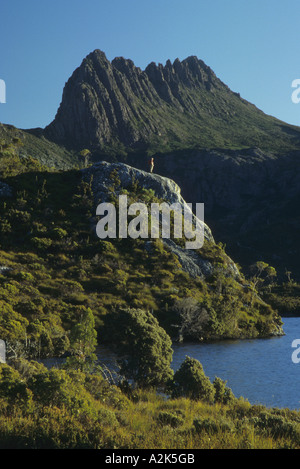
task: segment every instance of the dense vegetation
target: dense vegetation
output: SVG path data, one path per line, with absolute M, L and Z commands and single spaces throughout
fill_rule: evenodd
M 0 365 L 0 449 L 40 448 L 61 449 L 83 448 L 98 449 L 195 449 L 199 448 L 224 449 L 265 449 L 300 448 L 300 414 L 296 411 L 263 408 L 263 406 L 251 405 L 242 398 L 237 399 L 219 378 L 210 384 L 201 370 L 201 365 L 193 363 L 184 366 L 187 375 L 181 377 L 190 385 L 183 395 L 167 399 L 152 389 L 137 389 L 130 392 L 124 392 L 117 386 L 108 383 L 100 374 L 62 369 L 47 369 L 39 363 L 17 360 L 10 366 Z
M 214 265 L 213 274 L 205 280 L 198 278 L 193 279 L 181 269 L 177 259 L 159 239 L 152 242 L 150 251 L 142 239 L 99 240 L 90 228 L 90 220 L 93 215 L 93 200 L 91 182 L 84 182 L 78 170 L 60 171 L 47 170 L 34 159 L 20 159 L 14 150 L 18 142 L 13 142 L 2 154 L 0 165 L 3 180 L 12 188 L 14 195 L 0 201 L 1 212 L 0 279 L 0 300 L 3 313 L 0 319 L 1 337 L 6 340 L 16 356 L 48 356 L 62 354 L 68 351 L 69 331 L 87 309 L 91 309 L 95 317 L 97 331 L 101 334 L 104 340 L 111 342 L 111 329 L 106 327 L 111 315 L 120 308 L 138 308 L 152 314 L 172 338 L 204 340 L 217 338 L 266 336 L 276 332 L 281 323 L 280 319 L 271 307 L 257 296 L 254 284 L 250 285 L 242 276 L 238 280 L 226 273 L 228 260 L 222 246 L 206 242 L 199 253 Z M 153 200 L 154 194 L 134 184 L 130 196 L 132 200 L 142 199 L 147 202 Z M 112 175 L 112 198 L 117 182 L 116 175 Z
M 18 157 L 19 140 L 1 142 L 0 161 L 0 177 L 13 189 L 13 196 L 0 199 L 0 337 L 7 341 L 9 362 L 0 366 L 0 448 L 265 448 L 300 447 L 300 418 L 297 412 L 253 406 L 241 398 L 237 399 L 218 377 L 212 384 L 205 375 L 200 363 L 188 357 L 175 375 L 171 369 L 172 339 L 203 340 L 233 337 L 262 337 L 276 332 L 282 323 L 276 311 L 257 294 L 258 286 L 272 292 L 274 273 L 270 266 L 257 264 L 252 279 L 236 278 L 226 275 L 228 258 L 221 244 L 206 243 L 199 253 L 214 265 L 213 274 L 205 280 L 191 277 L 183 272 L 176 258 L 159 239 L 153 242 L 149 251 L 142 240 L 100 240 L 93 235 L 89 223 L 93 213 L 91 182 L 83 182 L 79 170 L 57 171 L 44 167 L 35 158 Z M 97 365 L 95 351 L 97 343 L 106 343 L 114 347 L 120 358 L 120 375 L 115 382 Z M 46 368 L 36 359 L 63 355 L 66 359 L 62 369 Z M 134 184 L 129 195 L 133 200 L 151 201 L 155 195 Z M 117 183 L 116 177 L 112 174 L 112 197 Z M 263 272 L 264 284 L 259 283 Z
M 267 302 L 272 305 L 278 311 L 281 316 L 299 316 L 300 306 L 300 284 L 296 282 L 292 281 L 288 281 L 280 284 L 275 284 L 271 290 L 264 288 L 262 292 Z

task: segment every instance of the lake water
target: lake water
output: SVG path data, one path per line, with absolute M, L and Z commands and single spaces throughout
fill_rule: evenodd
M 174 350 L 172 366 L 173 370 L 177 370 L 187 355 L 200 361 L 207 376 L 213 381 L 216 376 L 227 382 L 227 386 L 231 388 L 236 397 L 244 396 L 251 404 L 263 404 L 269 407 L 300 409 L 300 364 L 293 363 L 292 355 L 297 349 L 292 347 L 292 342 L 296 339 L 300 339 L 300 318 L 283 318 L 285 336 L 266 339 L 226 341 L 206 344 L 174 344 Z M 99 360 L 109 364 L 113 363 L 114 356 L 101 347 L 98 351 Z
M 174 370 L 178 369 L 187 355 L 200 361 L 207 376 L 213 381 L 216 376 L 227 382 L 227 386 L 231 388 L 236 397 L 242 396 L 252 404 L 263 404 L 268 407 L 290 408 L 300 410 L 300 363 L 296 364 L 292 362 L 292 355 L 300 346 L 300 318 L 283 318 L 285 336 L 265 339 L 223 341 L 206 344 L 189 343 L 172 345 L 174 352 L 172 366 Z M 103 347 L 99 347 L 97 353 L 100 364 L 105 364 L 108 368 L 113 369 L 115 362 L 115 355 Z M 292 348 L 292 342 L 299 338 L 299 344 L 297 348 Z M 47 365 L 55 365 L 55 360 L 50 360 Z
M 213 381 L 216 375 L 227 382 L 227 386 L 231 388 L 236 397 L 244 396 L 252 404 L 260 403 L 270 407 L 287 407 L 291 409 L 300 409 L 300 364 L 293 363 L 292 355 L 300 346 L 293 348 L 291 343 L 296 339 L 300 339 L 300 318 L 283 318 L 285 336 L 266 339 L 227 341 L 209 344 L 179 344 L 174 346 L 173 365 L 174 370 L 180 366 L 186 355 L 198 359 L 202 364 L 206 375 Z

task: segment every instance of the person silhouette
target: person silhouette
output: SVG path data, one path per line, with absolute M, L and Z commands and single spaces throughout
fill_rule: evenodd
M 154 159 L 155 158 L 151 157 L 148 162 L 149 166 L 149 172 L 152 173 L 154 168 Z

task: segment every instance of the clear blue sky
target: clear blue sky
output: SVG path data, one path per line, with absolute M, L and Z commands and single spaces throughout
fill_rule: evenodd
M 96 49 L 102 49 L 110 60 L 119 55 L 131 59 L 143 70 L 150 61 L 165 63 L 167 59 L 183 59 L 194 54 L 212 68 L 219 78 L 233 90 L 265 112 L 291 124 L 300 125 L 300 104 L 291 103 L 292 81 L 300 77 L 299 45 L 300 41 L 300 0 L 74 0 L 0 0 L 0 49 L 1 53 L 0 78 L 6 82 L 6 104 L 0 104 L 0 122 L 11 124 L 21 128 L 43 127 L 52 121 L 60 103 L 64 84 L 86 55 Z

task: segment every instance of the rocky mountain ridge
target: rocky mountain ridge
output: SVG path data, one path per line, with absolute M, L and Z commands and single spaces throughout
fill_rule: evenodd
M 87 56 L 65 84 L 61 103 L 54 120 L 45 128 L 44 137 L 77 149 L 87 148 L 104 153 L 118 155 L 134 151 L 144 151 L 153 152 L 160 150 L 201 147 L 232 147 L 255 146 L 261 143 L 276 146 L 294 146 L 296 142 L 300 143 L 300 132 L 298 128 L 283 123 L 265 114 L 233 92 L 227 87 L 203 61 L 192 55 L 182 61 L 176 59 L 172 64 L 169 59 L 165 65 L 150 63 L 144 71 L 135 66 L 132 60 L 118 57 L 110 62 L 103 51 L 96 50 Z

